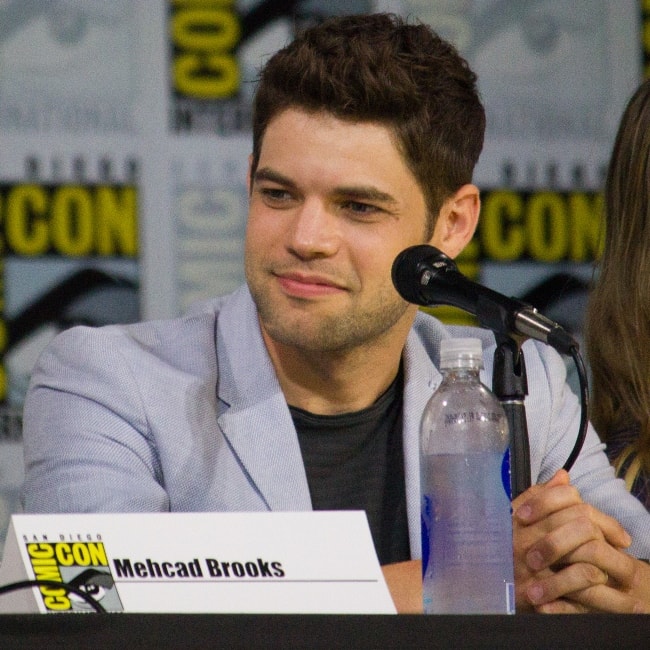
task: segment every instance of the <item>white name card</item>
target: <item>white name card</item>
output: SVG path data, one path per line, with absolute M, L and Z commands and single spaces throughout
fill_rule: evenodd
M 383 614 L 396 612 L 375 553 L 365 513 L 349 511 L 275 513 L 191 513 L 12 515 L 0 575 L 0 587 L 22 580 L 41 580 L 49 583 L 0 595 L 0 612 L 38 612 L 93 611 L 86 599 L 50 583 L 68 583 L 93 596 L 107 612 L 173 613 L 322 613 Z

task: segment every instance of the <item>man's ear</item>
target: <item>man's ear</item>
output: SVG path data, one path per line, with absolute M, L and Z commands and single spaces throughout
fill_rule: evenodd
M 454 258 L 465 248 L 472 238 L 477 226 L 480 210 L 480 192 L 474 184 L 465 184 L 444 202 L 436 222 L 433 235 L 429 243 L 443 251 L 449 257 Z

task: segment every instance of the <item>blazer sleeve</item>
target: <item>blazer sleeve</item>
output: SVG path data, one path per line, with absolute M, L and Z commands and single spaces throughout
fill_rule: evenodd
M 531 441 L 531 465 L 539 469 L 537 476 L 533 476 L 533 482 L 545 482 L 566 463 L 578 436 L 581 411 L 581 404 L 566 382 L 566 373 L 563 359 L 552 349 L 541 344 L 530 343 L 525 346 L 529 383 L 529 395 L 526 401 L 529 406 L 529 430 Z M 570 470 L 571 480 L 585 501 L 619 521 L 632 537 L 633 543 L 628 551 L 639 557 L 650 557 L 650 514 L 642 503 L 627 491 L 622 480 L 618 479 L 604 452 L 604 447 L 591 423 L 579 455 Z
M 23 507 L 26 512 L 92 512 L 169 511 L 169 499 L 164 488 L 160 461 L 148 433 L 149 428 L 138 385 L 131 370 L 133 361 L 125 362 L 124 336 L 118 328 L 109 327 L 101 328 L 76 327 L 62 332 L 43 352 L 33 372 L 24 410 L 23 428 L 26 477 L 23 488 Z

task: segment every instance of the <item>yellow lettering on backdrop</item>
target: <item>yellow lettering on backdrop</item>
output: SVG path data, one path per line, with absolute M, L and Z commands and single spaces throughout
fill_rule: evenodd
M 523 201 L 520 195 L 511 191 L 495 191 L 486 198 L 483 203 L 482 215 L 479 221 L 479 232 L 484 256 L 494 260 L 505 261 L 517 259 L 522 255 L 525 249 L 525 238 L 522 225 L 523 217 Z
M 5 225 L 5 239 L 7 247 L 19 254 L 28 256 L 41 254 L 47 250 L 49 240 L 47 223 L 45 217 L 48 201 L 47 192 L 43 187 L 35 185 L 21 185 L 12 189 L 7 198 Z
M 5 253 L 28 257 L 50 254 L 57 254 L 68 257 L 99 255 L 104 256 L 136 257 L 138 250 L 137 190 L 130 186 L 93 186 L 67 185 L 51 187 L 28 184 L 16 186 L 10 189 L 5 200 L 6 208 L 3 222 Z
M 565 192 L 542 191 L 531 193 L 520 193 L 510 190 L 496 190 L 484 195 L 482 212 L 475 241 L 480 249 L 479 258 L 497 261 L 514 261 L 527 258 L 542 262 L 554 262 L 564 260 L 575 262 L 588 262 L 598 258 L 602 251 L 603 198 L 601 193 Z
M 234 51 L 241 37 L 241 29 L 237 13 L 233 10 L 231 2 L 204 2 L 200 3 L 176 2 L 178 8 L 174 11 L 171 21 L 171 36 L 175 51 L 173 66 L 174 87 L 181 94 L 199 99 L 220 99 L 233 96 L 240 87 L 240 75 L 238 62 Z

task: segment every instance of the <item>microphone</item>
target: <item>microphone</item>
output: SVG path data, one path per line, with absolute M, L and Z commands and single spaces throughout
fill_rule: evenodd
M 570 355 L 573 349 L 577 351 L 579 346 L 576 340 L 558 324 L 539 313 L 533 306 L 514 298 L 510 298 L 472 281 L 459 272 L 455 262 L 435 247 L 428 245 L 416 245 L 403 250 L 396 258 L 392 267 L 392 281 L 399 294 L 407 301 L 423 306 L 448 305 L 456 307 L 475 315 L 480 325 L 502 335 L 535 339 L 551 346 L 561 353 Z

